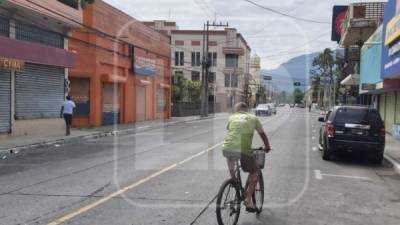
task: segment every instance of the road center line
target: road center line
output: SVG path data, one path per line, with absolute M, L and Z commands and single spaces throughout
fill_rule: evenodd
M 128 191 L 133 189 L 159 176 L 175 168 L 179 165 L 186 163 L 200 156 L 213 150 L 223 144 L 223 142 L 221 142 L 209 148 L 187 158 L 179 162 L 169 166 L 142 179 L 113 193 L 87 205 L 71 213 L 64 215 L 64 216 L 49 223 L 46 225 L 59 225 L 64 223 L 74 218 L 75 217 L 101 205 L 111 200 L 116 197 L 121 195 Z M 264 124 L 276 118 L 274 117 L 261 122 Z

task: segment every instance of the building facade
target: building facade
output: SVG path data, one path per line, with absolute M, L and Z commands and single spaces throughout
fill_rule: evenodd
M 69 49 L 77 54 L 77 64 L 69 73 L 70 89 L 69 93 L 77 105 L 76 115 L 73 122 L 74 127 L 89 127 L 114 124 L 127 123 L 166 118 L 170 117 L 171 97 L 170 42 L 168 37 L 154 30 L 119 10 L 100 0 L 96 0 L 94 4 L 87 7 L 83 13 L 84 28 L 71 34 L 74 38 L 70 41 Z
M 352 104 L 363 102 L 363 96 L 359 96 L 360 70 L 360 57 L 361 49 L 364 44 L 382 23 L 385 3 L 383 2 L 364 2 L 359 3 L 355 3 L 348 5 L 346 15 L 341 25 L 341 34 L 340 45 L 345 48 L 345 55 L 344 59 L 345 63 L 342 73 L 342 78 L 341 83 L 342 87 L 343 99 L 342 99 L 345 103 Z
M 261 71 L 261 58 L 256 54 L 255 54 L 251 57 L 250 61 L 250 65 L 249 72 L 250 73 L 249 86 L 251 94 L 251 100 L 250 105 L 255 107 L 257 105 L 259 96 L 256 95 L 259 94 L 259 93 L 262 82 Z
M 74 67 L 76 62 L 76 55 L 68 50 L 68 35 L 71 29 L 80 29 L 83 18 L 79 4 L 75 7 L 60 1 L 52 1 L 38 0 L 34 1 L 14 0 L 2 0 L 0 6 L 0 134 L 11 134 L 16 136 L 64 133 L 64 122 L 59 118 L 61 105 L 63 103 L 66 91 L 66 80 L 68 76 L 68 69 Z
M 388 132 L 393 133 L 394 129 L 395 128 L 400 126 L 400 64 L 399 66 L 400 58 L 400 40 L 399 42 L 400 34 L 400 1 L 396 0 L 390 0 L 386 3 L 383 27 L 382 31 L 383 35 L 382 46 L 381 76 L 382 82 L 377 84 L 377 89 L 380 89 L 379 100 L 379 110 L 381 115 L 385 121 L 385 127 Z
M 218 105 L 221 111 L 229 111 L 235 103 L 246 100 L 246 86 L 249 75 L 250 57 L 251 49 L 242 35 L 233 28 L 227 28 L 223 30 L 211 30 L 209 37 L 209 57 L 211 65 L 208 77 L 209 81 L 209 101 Z M 203 45 L 203 36 L 204 32 L 201 30 L 174 30 L 171 32 L 173 76 L 182 75 L 186 78 L 193 81 L 201 81 L 201 69 Z

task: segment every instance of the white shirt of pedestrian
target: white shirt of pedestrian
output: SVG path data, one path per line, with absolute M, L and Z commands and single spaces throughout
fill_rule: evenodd
M 73 114 L 73 110 L 76 106 L 74 102 L 70 100 L 66 100 L 63 104 L 63 114 L 71 114 L 71 115 Z

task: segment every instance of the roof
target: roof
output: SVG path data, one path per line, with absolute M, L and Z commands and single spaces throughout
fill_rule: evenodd
M 204 31 L 202 30 L 173 30 L 172 29 L 171 34 L 189 35 L 203 35 L 204 33 Z M 211 30 L 209 31 L 210 35 L 227 35 L 227 31 L 225 30 Z M 247 42 L 241 33 L 237 33 L 237 38 L 241 39 L 244 43 L 248 50 L 251 51 L 251 49 Z

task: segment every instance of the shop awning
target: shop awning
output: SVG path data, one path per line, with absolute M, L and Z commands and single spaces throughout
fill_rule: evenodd
M 342 85 L 349 86 L 358 86 L 360 81 L 360 75 L 358 74 L 351 74 L 346 77 L 346 78 L 342 80 L 340 84 Z
M 0 57 L 11 58 L 21 60 L 25 62 L 37 64 L 63 67 L 70 68 L 74 67 L 76 63 L 76 54 L 63 49 L 52 47 L 30 42 L 18 40 L 6 37 L 0 37 Z

